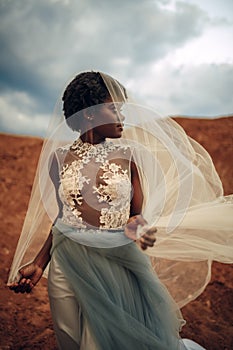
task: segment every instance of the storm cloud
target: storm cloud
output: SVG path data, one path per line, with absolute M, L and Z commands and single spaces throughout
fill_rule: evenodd
M 9 0 L 0 2 L 0 42 L 1 46 L 0 67 L 1 80 L 0 85 L 0 127 L 2 131 L 43 135 L 55 104 L 68 81 L 77 73 L 84 70 L 101 70 L 115 77 L 132 90 L 134 94 L 143 98 L 146 103 L 159 108 L 165 113 L 172 114 L 201 115 L 213 115 L 232 112 L 233 106 L 231 99 L 232 77 L 232 62 L 226 63 L 201 64 L 196 66 L 174 65 L 172 58 L 173 53 L 201 35 L 211 27 L 226 26 L 232 29 L 232 23 L 212 17 L 195 2 L 146 1 L 132 0 L 119 1 L 95 0 L 43 0 L 36 2 L 29 0 L 14 1 Z M 168 6 L 173 2 L 173 7 Z M 170 61 L 165 59 L 170 56 Z

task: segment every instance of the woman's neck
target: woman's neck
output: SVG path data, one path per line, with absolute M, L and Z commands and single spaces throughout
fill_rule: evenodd
M 80 139 L 84 142 L 90 143 L 91 144 L 98 144 L 105 141 L 105 138 L 104 137 L 93 133 L 93 130 L 88 130 L 88 131 L 83 133 L 80 137 Z

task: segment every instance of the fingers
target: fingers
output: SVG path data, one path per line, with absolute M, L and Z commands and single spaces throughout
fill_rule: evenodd
M 156 227 L 152 227 L 150 228 L 146 231 L 146 232 L 144 236 L 153 236 L 153 234 L 155 238 L 155 233 L 157 232 L 157 228 Z
M 126 236 L 130 238 L 135 240 L 139 239 L 139 241 L 141 249 L 145 250 L 149 247 L 153 247 L 156 240 L 156 236 L 155 235 L 157 231 L 156 227 L 149 227 L 146 220 L 144 219 L 142 215 L 137 215 L 130 217 L 125 228 L 125 232 Z
M 9 285 L 9 288 L 15 292 L 16 293 L 30 293 L 41 277 L 43 273 L 43 269 L 33 263 L 30 263 L 19 270 L 20 277 L 18 281 L 13 283 Z
M 9 287 L 9 289 L 14 291 L 16 293 L 30 293 L 34 286 L 34 285 L 30 279 L 23 278 L 18 282 L 12 283 Z
M 141 241 L 140 239 L 140 246 L 142 250 L 145 250 L 149 247 L 147 245 L 142 242 Z
M 140 243 L 141 249 L 145 250 L 149 247 L 153 247 L 156 240 L 156 238 L 155 234 L 157 231 L 158 230 L 154 227 L 150 227 L 146 232 L 140 239 Z
M 144 245 L 151 247 L 153 247 L 156 240 L 155 237 L 144 237 L 147 235 L 144 235 L 144 236 L 140 238 L 140 243 L 142 243 Z

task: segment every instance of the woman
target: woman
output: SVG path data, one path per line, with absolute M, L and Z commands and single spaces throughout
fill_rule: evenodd
M 199 345 L 179 339 L 179 332 L 184 322 L 177 306 L 163 285 L 154 273 L 149 259 L 141 250 L 153 250 L 156 230 L 152 224 L 151 217 L 160 215 L 166 222 L 165 226 L 180 227 L 180 222 L 190 215 L 189 210 L 196 200 L 191 190 L 190 180 L 193 186 L 193 169 L 187 176 L 187 168 L 191 165 L 180 149 L 172 150 L 168 163 L 164 164 L 165 155 L 163 151 L 161 172 L 156 164 L 156 182 L 152 172 L 145 176 L 144 162 L 148 165 L 154 162 L 154 156 L 148 150 L 154 143 L 142 123 L 139 131 L 128 122 L 128 138 L 121 141 L 124 124 L 124 117 L 120 111 L 127 98 L 125 88 L 111 77 L 97 72 L 80 73 L 68 86 L 63 96 L 63 108 L 67 125 L 73 130 L 80 133 L 80 137 L 68 146 L 55 147 L 55 152 L 46 151 L 49 168 L 49 173 L 55 192 L 52 201 L 50 197 L 52 190 L 51 184 L 41 188 L 43 205 L 53 225 L 47 239 L 33 261 L 20 269 L 20 277 L 14 280 L 10 279 L 10 288 L 17 292 L 30 292 L 38 282 L 49 262 L 48 290 L 55 331 L 59 349 L 201 349 Z M 150 206 L 144 198 L 155 193 L 149 189 L 145 190 L 145 183 L 156 183 L 155 201 L 169 196 L 163 195 L 164 185 L 169 191 L 170 199 L 161 208 Z M 161 119 L 157 124 L 158 129 L 162 127 L 162 136 L 165 132 L 168 145 L 175 136 Z M 175 160 L 176 175 L 170 165 L 173 152 L 180 154 L 181 161 Z M 149 140 L 149 146 L 145 149 L 145 143 L 135 144 L 135 129 L 142 140 Z M 177 190 L 178 184 L 174 185 L 177 179 L 186 190 L 186 196 Z M 135 114 L 134 106 L 129 105 L 126 115 Z M 156 149 L 163 149 L 163 142 L 161 137 L 156 144 Z M 160 237 L 158 232 L 159 245 L 163 248 L 164 236 Z M 55 195 L 59 209 L 53 211 Z M 137 117 L 146 112 L 137 107 Z M 64 135 L 60 130 L 55 133 Z

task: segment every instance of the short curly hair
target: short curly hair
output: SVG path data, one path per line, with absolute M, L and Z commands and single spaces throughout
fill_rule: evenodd
M 68 85 L 65 90 L 62 98 L 63 104 L 63 109 L 65 118 L 68 125 L 71 129 L 76 131 L 80 131 L 81 122 L 82 110 L 90 107 L 104 103 L 111 97 L 100 73 L 98 72 L 91 71 L 89 72 L 84 72 L 77 75 Z M 126 90 L 121 84 L 117 82 L 123 90 L 124 97 L 127 98 Z M 79 112 L 80 112 L 79 117 L 70 118 Z

